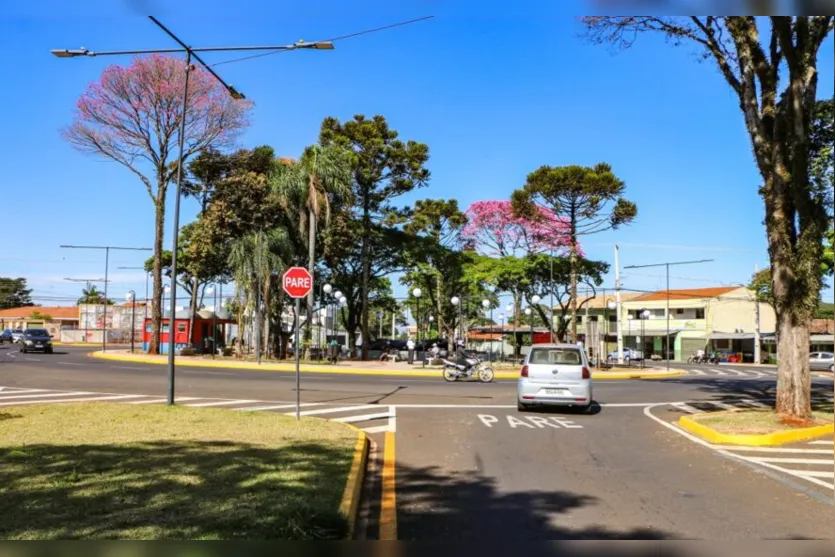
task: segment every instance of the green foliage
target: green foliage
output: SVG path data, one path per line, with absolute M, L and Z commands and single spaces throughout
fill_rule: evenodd
M 835 229 L 830 229 L 827 235 L 824 246 L 823 260 L 822 264 L 824 272 L 829 276 L 833 276 L 835 273 Z
M 760 302 L 769 304 L 773 306 L 774 302 L 772 288 L 771 271 L 768 267 L 753 274 L 748 286 L 748 288 L 754 291 L 757 298 Z
M 27 288 L 27 282 L 25 278 L 0 277 L 0 309 L 5 309 L 29 306 L 33 306 L 31 295 L 32 289 Z
M 825 302 L 821 302 L 819 305 L 818 310 L 815 316 L 818 319 L 831 319 L 835 318 L 835 304 Z
M 95 285 L 90 285 L 82 289 L 82 296 L 77 300 L 77 305 L 86 304 L 105 304 L 105 300 L 104 293 L 99 290 Z M 115 303 L 110 299 L 106 299 L 106 305 L 112 305 Z M 147 262 L 146 263 L 146 271 L 148 269 Z M 149 261 L 153 261 L 152 257 Z M 153 265 L 149 268 L 152 269 Z M 170 252 L 169 257 L 170 259 Z
M 40 311 L 36 310 L 31 313 L 28 319 L 35 320 L 43 321 L 45 322 L 50 321 L 53 319 L 51 315 L 47 314 L 42 314 Z

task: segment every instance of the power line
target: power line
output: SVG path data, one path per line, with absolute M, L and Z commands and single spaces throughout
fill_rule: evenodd
M 416 23 L 434 18 L 436 16 L 432 15 L 399 22 L 361 31 L 316 42 L 334 42 L 357 37 Z M 211 67 L 263 57 L 288 51 L 275 51 L 242 57 L 215 63 L 210 65 Z

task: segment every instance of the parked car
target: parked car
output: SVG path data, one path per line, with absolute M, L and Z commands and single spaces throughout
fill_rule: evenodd
M 14 341 L 12 333 L 12 329 L 6 329 L 0 332 L 0 343 L 6 342 L 10 343 Z
M 586 411 L 590 409 L 593 400 L 591 372 L 585 351 L 580 346 L 571 344 L 545 344 L 533 346 L 527 356 L 521 371 L 517 388 L 517 407 L 520 412 L 536 405 L 547 406 L 563 406 L 576 407 Z
M 624 348 L 623 353 L 624 360 L 636 361 L 640 361 L 644 359 L 643 352 L 641 351 L 629 348 Z M 616 362 L 618 359 L 618 351 L 614 351 L 609 353 L 607 357 L 610 362 Z
M 19 329 L 12 329 L 11 332 L 12 338 L 12 342 L 19 342 L 24 332 L 23 330 Z
M 25 353 L 39 351 L 49 354 L 53 353 L 52 337 L 46 329 L 25 329 L 18 342 L 20 346 L 20 352 Z
M 810 358 L 809 362 L 811 370 L 818 370 L 835 372 L 835 354 L 828 352 L 815 352 L 810 354 Z

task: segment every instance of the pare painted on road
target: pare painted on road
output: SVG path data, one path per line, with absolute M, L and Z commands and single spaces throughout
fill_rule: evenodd
M 533 415 L 519 416 L 510 415 L 502 416 L 498 416 L 486 414 L 478 414 L 477 416 L 484 426 L 488 428 L 502 428 L 507 427 L 513 429 L 544 429 L 548 428 L 559 429 L 582 429 L 583 426 L 565 418 L 556 416 L 531 416 Z

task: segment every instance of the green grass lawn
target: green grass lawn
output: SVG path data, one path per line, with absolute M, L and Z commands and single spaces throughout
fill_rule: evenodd
M 765 434 L 795 429 L 797 428 L 783 423 L 774 411 L 762 410 L 745 411 L 722 413 L 718 415 L 704 414 L 696 417 L 698 422 L 722 433 L 731 434 L 750 434 L 754 435 Z M 833 413 L 831 408 L 827 410 L 813 410 L 813 418 L 818 425 L 831 424 L 833 420 Z
M 95 403 L 67 405 L 12 407 L 0 410 L 0 539 L 338 539 L 344 536 L 348 524 L 338 511 L 356 443 L 356 433 L 340 424 L 308 418 L 297 425 L 295 418 L 263 412 L 236 412 L 231 410 L 158 407 Z

